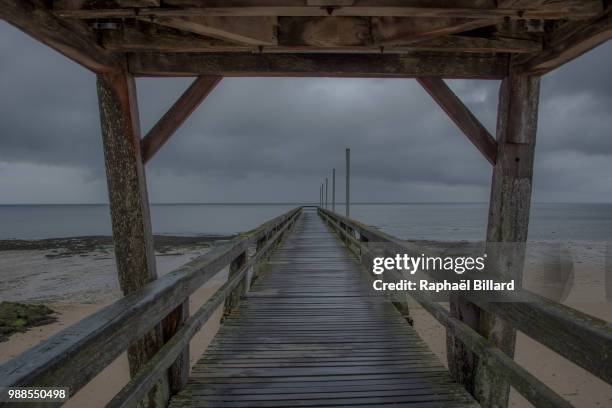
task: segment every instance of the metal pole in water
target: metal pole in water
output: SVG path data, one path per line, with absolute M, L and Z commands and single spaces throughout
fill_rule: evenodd
M 337 169 L 333 168 L 332 175 L 332 212 L 335 212 L 335 197 L 336 181 L 335 183 L 336 177 L 336 170 Z
M 325 209 L 328 209 L 328 179 L 326 176 L 325 181 Z
M 346 151 L 346 201 L 345 199 L 346 205 L 346 217 L 348 218 L 350 215 L 350 148 L 347 148 Z

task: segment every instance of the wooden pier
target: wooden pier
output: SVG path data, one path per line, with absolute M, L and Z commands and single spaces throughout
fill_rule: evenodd
M 388 299 L 373 292 L 369 276 L 359 261 L 327 226 L 314 210 L 306 210 L 268 263 L 266 270 L 254 284 L 236 311 L 227 316 L 213 342 L 193 369 L 187 387 L 171 401 L 170 407 L 329 407 L 350 406 L 439 407 L 474 407 L 478 405 L 460 385 L 453 382 L 448 372 Z
M 396 350 L 388 338 L 398 338 L 398 348 L 421 344 L 410 327 L 401 324 L 387 302 L 368 295 L 358 277 L 356 260 L 368 263 L 367 242 L 382 242 L 405 252 L 407 243 L 319 206 L 318 213 L 356 256 L 352 261 L 313 213 L 297 208 L 229 242 L 218 245 L 210 253 L 161 278 L 156 271 L 145 166 L 224 77 L 334 77 L 414 78 L 493 167 L 486 244 L 518 244 L 518 250 L 490 260 L 497 275 L 521 280 L 529 222 L 541 77 L 612 38 L 612 5 L 606 0 L 515 1 L 357 0 L 127 0 L 105 1 L 73 0 L 0 0 L 0 18 L 96 74 L 101 128 L 119 281 L 124 297 L 0 366 L 0 395 L 12 386 L 67 386 L 72 396 L 126 350 L 132 379 L 110 403 L 110 407 L 131 407 L 141 403 L 156 408 L 187 399 L 189 341 L 224 301 L 227 318 L 214 346 L 194 370 L 188 389 L 202 383 L 200 401 L 209 402 L 222 391 L 269 369 L 262 367 L 230 366 L 237 356 L 221 355 L 222 347 L 252 347 L 254 357 L 297 336 L 286 324 L 266 324 L 285 317 L 312 329 L 318 309 L 329 313 L 329 322 L 347 317 L 342 338 L 357 344 L 360 339 Z M 514 362 L 516 331 L 524 333 L 607 383 L 612 383 L 612 324 L 522 290 L 500 303 L 462 294 L 450 300 L 450 312 L 425 297 L 415 299 L 447 328 L 449 376 L 483 407 L 506 408 L 511 385 L 536 407 L 562 408 L 572 405 Z M 195 77 L 193 82 L 145 136 L 141 133 L 135 77 Z M 445 79 L 500 79 L 496 135 L 491 134 L 446 83 Z M 306 367 L 324 358 L 312 357 L 291 369 L 283 366 L 278 382 L 293 378 L 296 386 L 305 373 L 351 376 L 351 372 L 395 373 L 413 366 L 408 356 L 383 364 L 377 359 L 341 369 L 341 361 L 355 363 L 349 353 L 329 366 Z M 230 279 L 199 310 L 189 312 L 189 296 L 209 279 L 228 266 Z M 407 378 L 400 385 L 390 382 L 360 402 L 378 406 L 384 395 L 401 402 L 416 383 Z M 260 268 L 271 254 L 275 257 L 249 295 L 252 270 Z M 247 403 L 236 387 L 234 404 L 250 405 L 266 392 L 255 386 Z M 329 285 L 347 280 L 356 286 L 317 287 L 316 275 L 329 274 Z M 360 392 L 325 383 L 351 402 Z M 441 371 L 424 348 L 419 356 L 435 372 Z M 386 336 L 368 336 L 366 321 Z M 341 325 L 331 324 L 329 335 L 338 340 Z M 203 387 L 210 378 L 229 379 L 212 387 Z M 323 325 L 307 334 L 320 342 Z M 306 297 L 307 290 L 318 289 L 323 298 Z M 404 302 L 392 303 L 405 316 L 408 311 Z M 464 392 L 456 391 L 460 400 L 471 402 Z M 296 392 L 295 400 L 308 401 L 308 397 Z M 278 360 L 293 358 L 289 354 L 278 353 Z M 440 379 L 447 390 L 459 389 Z M 331 271 L 322 267 L 328 261 L 335 266 Z M 310 266 L 318 272 L 299 274 Z M 283 241 L 297 220 L 297 228 Z M 358 335 L 350 335 L 359 321 Z M 265 343 L 258 329 L 266 329 Z

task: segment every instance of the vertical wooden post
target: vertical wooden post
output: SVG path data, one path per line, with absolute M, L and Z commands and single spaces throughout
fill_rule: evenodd
M 332 212 L 335 212 L 335 197 L 336 181 L 335 183 L 336 177 L 336 170 L 337 169 L 333 168 L 332 173 Z
M 350 216 L 350 150 L 348 147 L 346 150 L 346 186 L 345 190 L 346 196 L 345 202 L 346 206 L 345 214 L 348 219 Z
M 110 204 L 117 270 L 120 286 L 125 296 L 157 278 L 145 175 L 140 150 L 140 129 L 134 79 L 124 72 L 119 72 L 97 76 L 97 83 L 101 126 Z M 135 344 L 128 349 L 130 372 L 132 376 L 152 357 L 164 343 L 161 323 Z M 164 407 L 168 399 L 168 382 L 166 378 L 156 386 L 149 395 L 148 405 Z
M 106 168 L 117 267 L 119 282 L 124 295 L 132 293 L 157 278 L 145 174 L 141 151 L 140 127 L 135 82 L 126 72 L 114 72 L 108 74 L 98 75 L 97 82 L 101 126 Z M 135 374 L 179 328 L 188 315 L 188 306 L 186 302 L 164 319 L 164 323 L 157 326 L 141 340 L 129 348 L 128 355 L 131 376 Z M 147 405 L 152 406 L 165 406 L 168 400 L 169 393 L 177 393 L 186 383 L 189 370 L 189 353 L 187 348 L 169 370 L 169 376 L 160 381 L 149 395 Z
M 232 292 L 227 298 L 225 302 L 224 313 L 224 317 L 231 313 L 238 305 L 241 297 L 245 294 L 248 288 L 246 286 L 247 276 L 246 274 L 242 281 Z M 229 269 L 228 280 L 229 280 L 244 266 L 247 261 L 247 254 L 245 250 L 230 263 Z
M 493 171 L 487 233 L 487 252 L 492 252 L 487 261 L 489 268 L 504 279 L 514 279 L 517 287 L 521 286 L 523 268 L 528 230 L 539 98 L 540 78 L 536 76 L 519 76 L 511 75 L 503 80 L 500 89 L 497 128 L 497 140 L 498 144 L 497 159 Z M 482 405 L 488 407 L 507 407 L 510 386 L 503 378 L 480 363 L 474 355 L 466 350 L 460 342 L 449 339 L 449 365 L 457 380 L 463 383 Z M 451 302 L 451 313 L 471 326 L 511 357 L 514 353 L 516 330 L 499 318 L 482 311 L 472 304 L 464 301 Z

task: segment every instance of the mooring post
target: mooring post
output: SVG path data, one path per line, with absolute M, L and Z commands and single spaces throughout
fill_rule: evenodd
M 504 280 L 514 279 L 517 287 L 521 286 L 530 210 L 534 156 L 537 124 L 540 82 L 539 76 L 519 76 L 511 75 L 503 80 L 500 89 L 497 128 L 497 159 L 493 170 L 487 236 L 488 269 Z M 509 384 L 501 374 L 491 370 L 464 347 L 462 343 L 449 337 L 449 368 L 457 380 L 464 384 L 484 407 L 508 407 Z M 512 358 L 514 354 L 516 330 L 500 318 L 480 310 L 474 304 L 461 300 L 451 302 L 451 313 L 478 331 L 494 345 Z
M 335 183 L 336 177 L 336 170 L 337 169 L 333 168 L 332 173 L 332 212 L 335 212 L 335 199 L 336 181 Z
M 136 86 L 133 78 L 125 72 L 115 72 L 97 76 L 97 84 L 101 129 L 105 161 L 117 271 L 120 285 L 124 295 L 129 295 L 157 278 L 148 198 L 144 168 L 140 148 L 140 128 L 136 94 Z M 128 348 L 128 357 L 131 377 L 151 359 L 164 343 L 162 327 L 160 323 L 139 341 Z M 145 405 L 155 407 L 166 406 L 170 393 L 168 377 L 164 377 L 151 391 Z
M 350 214 L 350 150 L 348 147 L 346 150 L 346 190 L 345 188 L 346 198 L 345 200 L 346 204 L 346 217 L 349 218 Z

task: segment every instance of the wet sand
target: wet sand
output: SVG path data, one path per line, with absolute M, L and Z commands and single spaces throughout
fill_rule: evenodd
M 13 334 L 8 341 L 0 343 L 0 363 L 8 360 L 57 332 L 109 304 L 120 296 L 115 270 L 114 257 L 110 248 L 103 245 L 94 249 L 64 256 L 46 256 L 64 252 L 61 248 L 36 248 L 4 250 L 0 252 L 0 299 L 27 302 L 40 302 L 48 305 L 58 312 L 58 322 L 33 328 L 26 332 Z M 612 387 L 520 333 L 517 342 L 516 360 L 524 367 L 579 408 L 612 406 Z M 608 321 L 612 321 L 612 305 L 606 303 L 603 285 L 603 264 L 588 257 L 582 257 L 575 265 L 576 284 L 566 301 L 570 306 Z M 129 378 L 127 359 L 124 353 L 73 397 L 65 406 L 70 407 L 102 407 L 126 384 Z M 441 361 L 446 364 L 446 338 L 444 328 L 432 317 L 417 305 L 412 305 L 411 312 L 415 322 L 415 328 Z M 158 274 L 163 275 L 207 251 L 207 246 L 188 245 L 181 248 L 170 246 L 157 254 Z M 219 327 L 220 309 L 192 340 L 190 351 L 192 365 L 200 357 Z M 190 305 L 192 312 L 206 301 L 226 279 L 228 273 L 224 270 L 190 297 Z M 514 391 L 511 396 L 511 407 L 516 408 L 532 406 Z

